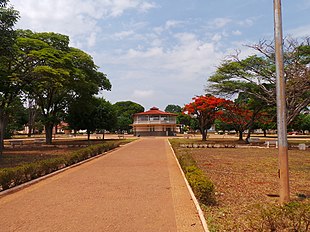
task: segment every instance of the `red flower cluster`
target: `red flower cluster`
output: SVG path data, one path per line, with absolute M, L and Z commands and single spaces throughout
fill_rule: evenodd
M 196 114 L 200 114 L 204 112 L 208 112 L 213 113 L 219 110 L 219 109 L 227 100 L 220 98 L 219 98 L 212 96 L 200 96 L 193 98 L 193 102 L 190 103 L 184 106 L 184 112 L 187 112 L 187 114 L 195 115 Z
M 239 127 L 243 127 L 247 125 L 251 119 L 253 115 L 253 111 L 250 110 L 246 108 L 247 107 L 239 104 L 235 104 L 233 101 L 227 100 L 225 104 L 224 109 L 221 113 L 221 120 L 229 124 L 235 124 L 241 126 Z

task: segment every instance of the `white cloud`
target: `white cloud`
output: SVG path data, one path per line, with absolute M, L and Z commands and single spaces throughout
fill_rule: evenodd
M 121 40 L 126 38 L 134 34 L 135 34 L 133 30 L 128 30 L 130 31 L 122 31 L 114 34 L 114 37 Z
M 150 9 L 158 7 L 157 6 L 157 4 L 153 2 L 152 3 L 150 2 L 142 2 L 140 6 L 140 11 L 145 12 L 149 11 Z
M 310 28 L 310 24 L 302 26 L 301 26 L 287 31 L 286 34 L 289 34 L 295 37 L 295 38 L 300 37 L 307 37 L 307 36 L 309 37 Z
M 242 21 L 240 21 L 237 23 L 241 26 L 245 27 L 249 27 L 253 26 L 253 25 L 255 21 L 256 20 L 252 18 L 248 18 Z
M 113 59 L 115 64 L 117 61 L 120 66 L 126 66 L 126 68 L 130 73 L 133 70 L 139 69 L 135 75 L 131 77 L 136 79 L 151 78 L 150 76 L 160 73 L 166 73 L 164 77 L 157 75 L 156 82 L 159 82 L 162 77 L 165 81 L 169 77 L 172 81 L 176 81 L 180 80 L 185 81 L 191 81 L 204 78 L 210 74 L 218 63 L 223 57 L 223 53 L 217 50 L 215 42 L 208 42 L 199 40 L 195 34 L 187 33 L 180 33 L 175 35 L 178 41 L 175 46 L 169 48 L 159 47 L 154 47 L 143 49 L 130 49 L 126 52 L 122 54 L 117 54 Z
M 88 47 L 92 47 L 95 46 L 96 42 L 97 35 L 94 31 L 93 33 L 91 33 L 87 39 L 87 43 Z
M 242 32 L 238 30 L 234 30 L 236 31 L 232 31 L 232 34 L 237 36 L 242 35 Z
M 232 22 L 232 19 L 228 18 L 217 18 L 215 19 L 209 23 L 209 27 L 210 26 L 213 28 L 222 28 L 226 26 L 227 25 Z
M 96 38 L 95 34 L 102 30 L 98 24 L 99 20 L 102 19 L 121 16 L 125 11 L 130 10 L 142 11 L 145 12 L 155 7 L 155 4 L 151 2 L 142 0 L 60 0 L 39 0 L 41 1 L 33 0 L 22 1 L 16 0 L 11 0 L 11 4 L 21 13 L 21 18 L 17 24 L 16 28 L 25 28 L 37 31 L 51 31 L 69 35 L 72 40 L 72 43 L 87 46 L 95 46 Z M 83 39 L 78 37 L 87 37 L 86 41 L 82 42 Z
M 216 34 L 212 37 L 212 41 L 217 42 L 218 42 L 222 39 L 222 35 L 221 35 L 217 33 L 218 34 Z
M 173 20 L 168 20 L 165 25 L 165 29 L 168 30 L 172 28 L 178 27 L 179 26 L 183 24 L 185 22 L 181 21 Z
M 134 90 L 134 92 L 132 96 L 134 98 L 140 100 L 140 99 L 149 98 L 154 96 L 154 91 L 152 90 Z

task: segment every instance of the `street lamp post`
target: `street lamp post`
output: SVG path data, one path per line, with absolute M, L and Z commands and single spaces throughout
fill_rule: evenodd
M 276 82 L 277 102 L 277 120 L 278 142 L 279 176 L 280 180 L 280 204 L 283 204 L 289 201 L 289 184 L 288 151 L 287 134 L 286 111 L 286 104 L 285 81 L 284 75 L 283 52 L 283 42 L 282 21 L 281 4 L 281 0 L 274 0 L 274 32 L 275 44 L 276 66 L 276 74 L 277 78 Z

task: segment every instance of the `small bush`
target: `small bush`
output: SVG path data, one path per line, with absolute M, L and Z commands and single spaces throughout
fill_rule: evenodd
M 191 155 L 187 153 L 188 154 L 180 155 L 177 157 L 181 167 L 185 174 L 186 178 L 188 181 L 195 195 L 199 202 L 205 205 L 213 205 L 216 203 L 215 196 L 215 189 L 214 185 L 208 178 L 201 169 L 198 168 L 196 162 Z
M 250 225 L 251 230 L 256 231 L 270 231 L 274 232 L 283 231 L 294 231 L 303 232 L 310 231 L 310 202 L 306 203 L 298 202 L 291 202 L 283 206 L 272 205 L 258 206 L 256 211 L 253 213 L 256 215 L 250 215 L 248 220 Z
M 187 169 L 187 167 L 194 166 L 196 167 L 196 162 L 189 153 L 185 154 L 180 156 L 178 156 L 178 160 L 180 165 L 185 173 L 186 173 Z
M 215 189 L 213 184 L 205 175 L 203 171 L 195 166 L 190 166 L 186 168 L 186 177 L 189 183 L 192 188 L 195 195 L 200 202 L 205 205 L 214 205 L 216 201 L 215 200 Z
M 14 175 L 14 171 L 13 170 L 9 168 L 5 168 L 5 169 L 0 170 L 0 184 L 2 188 L 2 190 L 4 190 L 10 188 Z

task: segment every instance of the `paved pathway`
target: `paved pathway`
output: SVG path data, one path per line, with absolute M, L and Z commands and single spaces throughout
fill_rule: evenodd
M 124 231 L 128 232 L 167 231 L 203 231 L 198 215 L 166 139 L 162 138 L 142 138 L 115 151 L 77 167 L 70 169 L 17 192 L 4 196 L 0 198 L 0 231 L 25 231 L 29 232 L 42 231 Z

